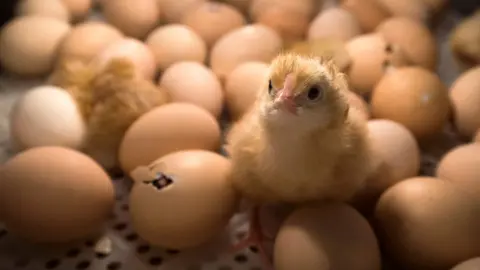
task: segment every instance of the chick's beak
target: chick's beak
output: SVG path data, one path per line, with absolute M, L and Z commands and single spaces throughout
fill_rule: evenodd
M 296 104 L 294 100 L 294 96 L 293 92 L 295 85 L 295 79 L 292 74 L 288 74 L 285 79 L 283 88 L 279 90 L 276 98 L 276 102 L 282 104 L 285 109 L 289 112 L 293 114 L 297 114 Z

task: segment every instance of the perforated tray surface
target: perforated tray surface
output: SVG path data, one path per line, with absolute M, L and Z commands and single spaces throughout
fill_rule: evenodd
M 219 232 L 219 236 L 206 245 L 193 250 L 179 252 L 174 250 L 164 250 L 150 246 L 135 233 L 129 221 L 128 208 L 128 180 L 118 179 L 113 181 L 116 188 L 116 202 L 114 214 L 108 222 L 107 232 L 102 243 L 112 250 L 107 254 L 97 252 L 97 239 L 92 239 L 83 243 L 66 247 L 43 247 L 30 245 L 9 234 L 0 223 L 0 270 L 39 270 L 46 269 L 69 270 L 85 269 L 94 270 L 148 270 L 153 269 L 170 270 L 261 270 L 258 256 L 254 249 L 248 249 L 236 254 L 229 254 L 227 250 L 233 242 L 244 236 L 247 231 L 247 226 L 245 216 L 239 214 L 234 217 L 225 232 Z M 40 81 L 26 81 L 22 79 L 7 77 L 0 75 L 0 163 L 4 162 L 11 154 L 8 148 L 8 113 L 14 101 L 27 89 L 41 83 Z M 448 48 L 446 35 L 460 18 L 454 14 L 448 14 L 436 31 L 440 54 L 438 73 L 446 85 L 450 86 L 458 74 Z M 447 133 L 445 143 L 424 153 L 422 160 L 422 175 L 431 175 L 439 157 L 456 143 L 451 135 Z M 278 224 L 273 221 L 267 217 L 265 223 L 270 222 L 272 232 Z M 266 243 L 266 247 L 271 249 L 271 243 Z

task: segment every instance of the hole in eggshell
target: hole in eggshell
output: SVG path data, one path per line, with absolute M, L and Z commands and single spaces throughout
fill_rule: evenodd
M 394 52 L 393 51 L 393 48 L 391 44 L 387 44 L 385 48 L 385 52 L 390 53 Z
M 142 183 L 151 185 L 154 187 L 158 190 L 161 190 L 173 184 L 173 178 L 162 173 L 157 173 L 155 179 L 149 181 L 145 181 Z

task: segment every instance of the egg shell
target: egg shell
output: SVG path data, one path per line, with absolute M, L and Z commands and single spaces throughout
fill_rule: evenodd
M 359 94 L 366 94 L 370 93 L 386 72 L 393 67 L 401 67 L 407 65 L 405 56 L 399 48 L 388 43 L 380 35 L 373 33 L 357 36 L 346 43 L 345 48 L 351 58 L 351 62 L 346 71 L 353 91 Z
M 93 5 L 92 0 L 62 0 L 70 12 L 70 13 L 75 20 L 78 21 L 83 19 L 88 16 Z M 107 0 L 103 2 L 106 2 L 110 0 Z
M 223 82 L 230 73 L 239 65 L 245 62 L 257 61 L 269 63 L 282 49 L 282 40 L 278 34 L 269 27 L 259 24 L 252 24 L 238 29 L 234 30 L 220 38 L 211 50 L 210 59 L 210 64 L 212 69 L 219 78 Z
M 196 32 L 205 42 L 208 47 L 212 47 L 214 44 L 220 37 L 233 30 L 241 27 L 245 25 L 246 21 L 242 14 L 232 6 L 219 2 L 207 1 L 207 2 L 200 4 L 186 13 L 182 18 L 181 23 L 188 26 Z
M 255 20 L 256 23 L 262 24 L 267 26 L 271 28 L 277 32 L 281 37 L 285 45 L 291 44 L 297 41 L 305 39 L 309 26 L 310 19 L 308 15 L 301 11 L 292 8 L 288 5 L 274 5 L 270 7 L 259 13 Z
M 70 30 L 70 25 L 67 23 L 54 18 L 38 16 L 22 16 L 14 19 L 3 26 L 0 35 L 0 62 L 5 70 L 23 76 L 41 76 L 45 75 L 52 70 L 60 43 Z
M 219 117 L 222 111 L 224 96 L 221 84 L 216 76 L 209 68 L 202 64 L 195 62 L 178 62 L 166 69 L 159 81 L 159 86 L 167 91 L 172 102 L 186 102 L 194 104 L 207 110 L 215 117 Z
M 374 30 L 380 23 L 386 19 L 392 15 L 383 7 L 383 6 L 379 4 L 377 0 L 342 0 L 340 6 L 341 7 L 351 12 L 356 18 L 360 26 L 364 32 L 370 32 Z
M 351 107 L 349 108 L 355 109 L 359 112 L 362 118 L 366 121 L 370 118 L 371 115 L 368 103 L 363 99 L 363 97 L 351 91 L 347 91 L 346 94 L 347 99 Z
M 109 45 L 96 56 L 93 61 L 93 65 L 102 70 L 112 59 L 125 58 L 129 60 L 134 64 L 139 76 L 142 76 L 147 79 L 153 79 L 156 74 L 156 70 L 155 55 L 149 47 L 139 40 L 132 38 L 123 38 Z
M 309 40 L 314 40 L 320 38 L 331 38 L 331 37 L 339 39 L 343 41 L 347 41 L 356 36 L 361 34 L 362 31 L 356 18 L 353 14 L 345 9 L 337 7 L 333 7 L 325 10 L 318 14 L 311 23 L 307 35 Z
M 426 3 L 419 0 L 404 0 L 400 1 L 396 0 L 375 0 L 382 6 L 390 13 L 395 17 L 406 17 L 417 20 L 423 23 L 427 23 L 431 17 L 430 10 Z
M 374 172 L 368 179 L 363 189 L 358 194 L 356 199 L 365 211 L 370 211 L 382 193 L 386 190 L 400 181 L 408 178 L 417 176 L 419 172 L 421 163 L 420 149 L 414 136 L 407 128 L 400 124 L 390 120 L 382 119 L 376 119 L 368 121 L 368 131 L 371 150 L 375 161 Z
M 106 1 L 102 7 L 103 14 L 108 22 L 119 29 L 126 35 L 134 38 L 141 39 L 145 38 L 159 23 L 160 17 L 160 11 L 155 0 L 116 0 L 112 1 Z
M 366 220 L 350 206 L 333 203 L 328 203 L 317 207 L 302 207 L 294 211 L 285 221 L 276 237 L 274 249 L 274 264 L 276 270 L 295 270 L 299 269 L 306 270 L 331 269 L 374 270 L 380 270 L 380 251 L 373 231 Z
M 375 222 L 379 239 L 382 239 L 385 254 L 391 258 L 403 269 L 448 269 L 460 262 L 476 256 L 480 253 L 480 242 L 473 240 L 480 238 L 480 204 L 474 197 L 460 189 L 453 183 L 430 177 L 417 177 L 402 181 L 389 189 L 382 195 L 376 207 L 375 216 Z
M 227 78 L 225 85 L 225 93 L 226 105 L 231 117 L 235 120 L 239 120 L 248 110 L 254 103 L 256 99 L 258 91 L 265 85 L 268 77 L 269 67 L 266 63 L 260 62 L 245 62 L 234 69 Z
M 450 98 L 452 102 L 454 121 L 455 126 L 457 131 L 463 136 L 470 138 L 474 136 L 476 131 L 480 128 L 480 66 L 471 69 L 461 74 L 453 84 L 449 92 Z
M 148 168 L 144 168 L 151 176 L 135 183 L 130 196 L 130 211 L 132 218 L 132 223 L 137 233 L 144 239 L 153 245 L 174 249 L 182 249 L 196 247 L 210 240 L 222 232 L 236 208 L 236 193 L 227 178 L 231 163 L 224 157 L 213 152 L 198 150 L 172 152 L 153 162 Z M 159 172 L 174 181 L 168 185 L 162 185 L 154 180 Z
M 184 0 L 180 1 L 176 0 L 157 0 L 157 2 L 161 11 L 161 15 L 164 20 L 168 23 L 180 23 L 184 15 L 191 9 L 207 1 L 208 0 Z
M 160 157 L 175 151 L 193 149 L 218 150 L 220 143 L 220 128 L 218 123 L 214 117 L 206 110 L 193 104 L 185 103 L 170 103 L 154 109 L 145 114 L 135 121 L 126 132 L 119 149 L 119 160 L 122 168 L 125 173 L 129 173 L 138 166 L 147 165 Z
M 476 257 L 465 261 L 458 264 L 452 268 L 450 269 L 453 270 L 476 270 L 480 269 L 480 257 Z
M 169 24 L 171 25 L 162 26 L 156 29 L 150 34 L 146 40 L 146 43 L 155 56 L 157 68 L 161 71 L 163 71 L 176 62 L 185 61 L 193 61 L 201 63 L 205 62 L 207 54 L 207 48 L 206 44 L 198 34 L 194 30 L 187 26 L 179 24 Z
M 78 24 L 69 32 L 60 45 L 59 54 L 59 59 L 68 59 L 72 58 L 80 60 L 86 63 L 90 62 L 93 58 L 104 50 L 110 45 L 124 38 L 123 34 L 118 30 L 110 25 L 99 21 L 86 21 L 88 22 Z
M 480 144 L 476 143 L 467 144 L 458 146 L 452 149 L 444 155 L 438 164 L 436 170 L 436 176 L 441 179 L 451 181 L 466 188 L 466 190 L 474 192 L 476 194 L 480 194 Z
M 375 29 L 376 32 L 381 34 L 388 43 L 399 46 L 404 53 L 408 61 L 414 64 L 434 71 L 437 66 L 438 51 L 436 42 L 434 36 L 427 27 L 419 21 L 405 17 L 393 17 L 387 20 L 386 20 Z
M 252 2 L 254 1 L 252 0 L 224 0 L 225 3 L 233 6 L 241 12 L 246 15 L 248 15 L 249 10 Z
M 34 147 L 43 146 L 61 146 L 75 148 L 79 148 L 82 146 L 86 132 L 86 125 L 75 100 L 69 93 L 60 88 L 52 86 L 40 86 L 32 89 L 19 98 L 12 109 L 10 116 L 10 136 L 16 147 L 21 150 Z
M 73 150 L 61 147 L 37 147 L 17 154 L 4 164 L 0 173 L 0 201 L 3 208 L 3 219 L 9 232 L 33 242 L 52 243 L 69 242 L 94 236 L 102 230 L 103 225 L 113 210 L 114 200 L 114 190 L 111 180 L 104 170 L 86 155 Z M 21 193 L 21 201 L 18 200 Z
M 69 22 L 70 20 L 70 15 L 69 11 L 65 5 L 61 0 L 51 0 L 47 2 L 44 0 L 22 0 L 18 2 L 15 10 L 16 16 L 33 16 L 31 15 L 49 17 L 58 19 L 62 21 Z
M 371 101 L 371 107 L 373 118 L 383 118 L 395 121 L 404 125 L 414 134 L 417 139 L 423 140 L 441 133 L 450 116 L 450 102 L 447 90 L 437 75 L 430 71 L 419 67 L 404 67 L 395 70 L 389 73 L 382 78 L 373 91 Z

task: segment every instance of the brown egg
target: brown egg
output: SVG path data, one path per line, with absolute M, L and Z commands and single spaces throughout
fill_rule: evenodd
M 223 0 L 223 2 L 224 2 L 235 7 L 236 8 L 241 12 L 246 15 L 248 14 L 250 7 L 250 6 L 253 1 L 254 0 Z
M 392 120 L 400 123 L 404 125 L 414 134 L 417 139 L 425 139 L 438 134 L 443 130 L 444 126 L 447 122 L 450 114 L 450 102 L 447 90 L 437 75 L 430 71 L 419 67 L 404 67 L 393 71 L 384 76 L 377 85 L 372 93 L 371 104 L 372 114 L 374 118 L 383 118 Z
M 404 126 L 390 120 L 382 119 L 368 120 L 368 130 L 372 153 L 375 159 L 375 171 L 367 181 L 365 187 L 358 195 L 356 199 L 361 203 L 365 210 L 369 211 L 383 192 L 395 184 L 404 179 L 417 176 L 420 168 L 421 160 L 419 147 L 413 134 Z
M 393 17 L 380 24 L 375 31 L 383 36 L 388 43 L 398 46 L 403 51 L 409 62 L 414 64 L 431 70 L 435 70 L 437 66 L 437 50 L 435 38 L 426 26 L 420 22 L 416 20 L 404 17 Z
M 474 142 L 480 142 L 480 128 L 477 132 L 475 137 L 474 138 Z
M 255 21 L 257 20 L 259 16 L 270 8 L 281 6 L 289 10 L 293 13 L 302 14 L 311 19 L 318 13 L 323 4 L 324 0 L 252 0 L 250 7 L 249 13 L 251 18 Z
M 398 47 L 386 42 L 380 35 L 373 33 L 358 36 L 350 40 L 345 47 L 351 58 L 351 63 L 346 73 L 349 77 L 350 83 L 354 92 L 361 94 L 365 94 L 370 93 L 383 76 L 390 68 L 406 66 L 405 56 L 402 51 Z
M 433 269 L 449 269 L 459 262 L 474 257 L 480 253 L 480 242 L 475 240 L 480 238 L 480 204 L 469 194 L 458 188 L 452 183 L 434 178 L 424 177 L 406 179 L 389 189 L 381 196 L 376 208 L 375 219 L 378 237 L 383 240 L 383 247 L 386 255 L 395 260 L 398 266 L 403 266 L 402 269 L 416 270 Z
M 437 166 L 436 175 L 438 178 L 451 181 L 463 186 L 469 191 L 480 192 L 480 144 L 476 143 L 471 143 L 463 145 L 454 148 L 444 155 Z
M 449 36 L 449 46 L 456 62 L 461 70 L 464 70 L 476 66 L 480 64 L 480 41 L 480 31 L 477 30 L 480 28 L 480 8 L 476 12 L 460 21 L 450 33 Z
M 297 41 L 305 39 L 306 34 L 309 26 L 310 19 L 308 14 L 291 6 L 291 4 L 284 4 L 290 1 L 278 1 L 280 2 L 266 8 L 257 15 L 254 22 L 265 25 L 272 28 L 274 30 L 280 35 L 283 40 L 284 44 L 291 44 Z
M 252 24 L 232 31 L 221 38 L 212 49 L 210 56 L 210 64 L 212 69 L 219 78 L 223 80 L 241 63 L 253 61 L 269 62 L 279 53 L 282 48 L 282 41 L 279 35 L 273 30 L 266 26 L 258 24 Z
M 390 13 L 394 16 L 402 17 L 406 17 L 420 21 L 424 23 L 427 23 L 431 16 L 429 8 L 426 3 L 419 0 L 404 0 L 400 1 L 396 0 L 376 0 L 381 5 Z
M 70 15 L 69 11 L 65 5 L 61 0 L 51 0 L 46 2 L 45 0 L 22 0 L 18 2 L 16 7 L 15 12 L 17 16 L 30 16 L 32 15 L 49 17 L 58 19 L 62 21 L 69 22 L 70 20 Z
M 122 31 L 125 35 L 140 39 L 145 38 L 159 23 L 160 15 L 160 11 L 158 8 L 156 0 L 116 0 L 112 1 L 106 1 L 102 6 L 103 14 L 107 21 Z
M 380 253 L 374 232 L 365 219 L 351 207 L 343 204 L 329 203 L 314 207 L 303 207 L 296 210 L 285 221 L 276 237 L 274 249 L 274 265 L 276 270 L 308 270 L 331 269 L 366 270 L 381 270 Z
M 99 68 L 103 68 L 111 59 L 124 58 L 129 59 L 135 66 L 140 76 L 143 76 L 148 79 L 153 79 L 156 74 L 156 70 L 155 57 L 153 53 L 149 48 L 149 47 L 142 42 L 136 39 L 130 38 L 124 38 L 112 43 L 108 46 L 97 55 L 94 59 L 94 64 Z
M 364 32 L 370 32 L 374 30 L 380 23 L 392 15 L 381 5 L 375 0 L 342 0 L 341 7 L 351 12 L 356 18 L 360 26 Z
M 50 243 L 69 242 L 94 236 L 101 231 L 112 210 L 114 202 L 114 190 L 111 180 L 104 170 L 89 157 L 81 153 L 67 148 L 57 147 L 36 147 L 18 154 L 5 163 L 0 174 L 0 203 L 2 207 L 2 216 L 6 226 L 9 231 L 21 237 L 34 242 Z
M 226 105 L 232 119 L 239 120 L 248 110 L 254 103 L 258 92 L 266 82 L 269 71 L 269 67 L 266 63 L 260 62 L 245 62 L 234 69 L 226 79 L 225 88 L 225 93 Z
M 345 9 L 337 7 L 333 7 L 325 10 L 318 14 L 313 21 L 312 21 L 308 30 L 308 40 L 314 40 L 320 38 L 335 38 L 339 39 L 343 41 L 347 41 L 356 36 L 361 34 L 361 29 L 358 21 L 354 15 L 349 11 Z
M 70 12 L 72 16 L 76 21 L 84 19 L 89 13 L 92 6 L 93 5 L 92 0 L 62 0 Z M 107 2 L 111 0 L 107 0 L 103 2 Z
M 41 76 L 45 75 L 53 69 L 57 51 L 62 39 L 67 35 L 70 30 L 70 25 L 65 22 L 53 18 L 38 16 L 24 16 L 13 19 L 3 26 L 0 35 L 0 63 L 5 70 L 22 76 Z
M 364 120 L 368 120 L 370 117 L 370 111 L 369 106 L 365 100 L 359 95 L 351 91 L 346 91 L 347 95 L 346 96 L 351 107 L 352 108 L 357 109 L 360 114 Z
M 106 23 L 95 21 L 87 21 L 87 22 L 76 25 L 64 39 L 59 49 L 59 58 L 63 60 L 73 58 L 86 62 L 90 61 L 110 45 L 123 39 L 123 35 L 120 31 Z
M 222 156 L 213 152 L 198 150 L 189 150 L 170 153 L 153 162 L 147 167 L 140 167 L 135 170 L 133 177 L 137 178 L 130 196 L 130 211 L 133 225 L 137 233 L 150 244 L 172 249 L 184 249 L 198 246 L 221 234 L 236 209 L 236 193 L 227 178 L 230 167 L 230 161 Z
M 174 63 L 182 61 L 193 61 L 201 63 L 205 63 L 207 52 L 207 48 L 205 43 L 202 39 L 194 30 L 187 26 L 179 24 L 169 24 L 171 25 L 162 26 L 156 29 L 150 34 L 146 40 L 146 43 L 153 53 L 154 53 L 158 69 L 162 71 L 166 69 Z
M 212 47 L 214 44 L 220 37 L 233 30 L 241 27 L 246 24 L 246 21 L 242 14 L 232 6 L 218 2 L 209 1 L 198 5 L 187 12 L 186 12 L 181 21 L 181 23 L 187 25 L 202 37 L 208 47 Z
M 224 100 L 222 87 L 217 77 L 209 68 L 202 64 L 195 62 L 178 62 L 166 69 L 159 81 L 159 86 L 168 92 L 172 102 L 186 102 L 194 104 L 207 110 L 215 117 L 219 117 L 222 111 L 223 101 Z
M 183 17 L 190 9 L 194 8 L 198 5 L 203 3 L 208 0 L 184 0 L 180 1 L 176 0 L 157 0 L 159 6 L 161 11 L 162 18 L 164 18 L 166 22 L 171 23 L 180 23 Z
M 476 270 L 480 269 L 480 257 L 476 257 L 465 261 L 458 264 L 454 267 L 449 270 Z
M 349 54 L 346 49 L 345 43 L 341 40 L 336 38 L 318 38 L 318 39 L 299 42 L 294 43 L 288 50 L 301 55 L 318 57 L 327 58 L 333 59 L 338 68 L 342 71 L 344 71 L 348 68 L 351 63 L 351 58 Z
M 137 167 L 149 164 L 158 158 L 175 151 L 193 149 L 218 150 L 220 143 L 220 127 L 216 120 L 209 112 L 202 108 L 192 104 L 186 103 L 171 103 L 152 110 L 142 116 L 130 126 L 126 133 L 119 149 L 119 161 L 124 172 L 128 173 Z
M 452 103 L 454 119 L 454 123 L 458 132 L 463 136 L 470 138 L 474 136 L 476 131 L 480 128 L 480 65 L 465 72 L 460 76 L 457 79 L 453 84 L 449 92 Z

